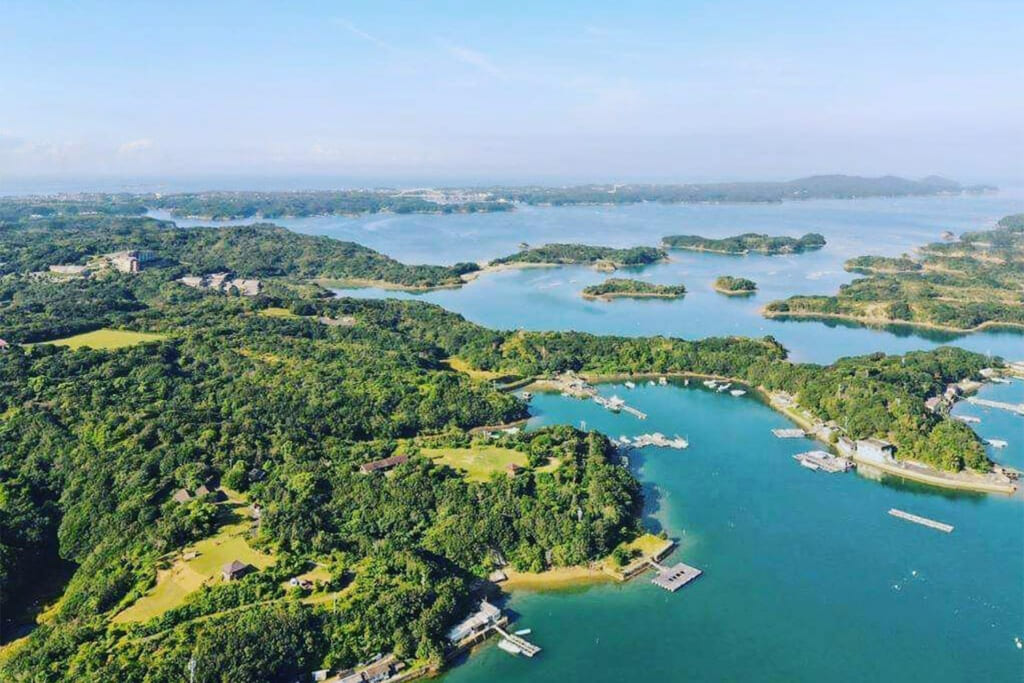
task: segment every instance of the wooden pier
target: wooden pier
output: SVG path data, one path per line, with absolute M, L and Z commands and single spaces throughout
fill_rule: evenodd
M 772 429 L 772 434 L 776 437 L 781 439 L 796 438 L 802 438 L 806 436 L 804 429 L 792 428 L 789 429 Z
M 802 453 L 793 456 L 794 459 L 802 465 L 811 469 L 824 471 L 830 473 L 835 473 L 846 472 L 853 468 L 853 463 L 849 459 L 836 457 L 831 454 L 824 451 L 816 450 Z
M 524 654 L 531 658 L 541 651 L 541 648 L 531 643 L 521 636 L 507 632 L 506 630 L 499 625 L 495 625 L 494 628 L 503 638 L 514 645 Z
M 683 563 L 678 563 L 670 567 L 666 567 L 652 560 L 650 564 L 658 571 L 657 575 L 652 581 L 652 583 L 662 588 L 671 592 L 675 592 L 703 574 L 701 570 Z
M 896 509 L 890 509 L 888 514 L 902 519 L 948 533 L 952 532 L 954 527 L 948 524 L 929 519 L 903 511 Z

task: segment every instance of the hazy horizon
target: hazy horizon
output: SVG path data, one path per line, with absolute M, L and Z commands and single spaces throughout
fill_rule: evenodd
M 0 31 L 0 89 L 6 104 L 0 115 L 0 194 L 43 185 L 191 185 L 203 180 L 211 188 L 240 189 L 238 179 L 289 184 L 334 179 L 335 186 L 780 180 L 827 173 L 921 177 L 935 173 L 961 182 L 1013 185 L 1024 181 L 1023 66 L 1015 47 L 1024 9 L 1019 3 L 911 2 L 893 5 L 872 0 L 850 7 L 734 2 L 641 3 L 625 9 L 609 2 L 562 3 L 556 17 L 547 4 L 527 3 L 511 8 L 480 7 L 467 3 L 315 3 L 297 10 L 261 3 L 110 6 L 104 3 L 7 3 Z

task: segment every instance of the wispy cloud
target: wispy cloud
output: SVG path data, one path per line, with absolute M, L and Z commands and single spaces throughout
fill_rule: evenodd
M 369 33 L 360 29 L 346 20 L 338 18 L 334 18 L 331 22 L 343 28 L 352 34 L 384 50 L 391 52 L 398 52 L 397 48 L 389 43 Z
M 467 47 L 455 44 L 445 41 L 439 41 L 446 52 L 459 61 L 490 75 L 498 77 L 504 77 L 503 71 L 493 64 L 487 56 L 480 52 Z

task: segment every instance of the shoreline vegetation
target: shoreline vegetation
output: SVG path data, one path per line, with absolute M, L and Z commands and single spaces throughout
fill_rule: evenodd
M 758 253 L 767 255 L 796 254 L 825 247 L 826 239 L 818 233 L 808 233 L 799 238 L 753 233 L 745 233 L 739 235 L 723 238 L 709 238 L 697 235 L 675 235 L 667 236 L 662 239 L 662 246 L 667 249 L 687 250 L 732 255 L 745 255 L 751 253 Z
M 601 283 L 585 287 L 581 293 L 583 299 L 609 301 L 615 298 L 651 298 L 674 299 L 684 297 L 687 291 L 685 285 L 668 285 L 651 283 L 635 279 L 619 278 L 610 278 Z
M 863 256 L 846 261 L 846 270 L 869 273 L 842 286 L 835 296 L 794 296 L 767 304 L 763 311 L 767 317 L 815 318 L 834 318 L 867 325 L 910 325 L 946 331 L 967 333 L 991 327 L 1024 328 L 1024 213 L 1003 217 L 993 229 L 963 234 L 959 241 L 931 243 L 919 249 L 919 258 Z
M 729 276 L 719 276 L 714 282 L 712 286 L 714 290 L 722 294 L 730 296 L 747 296 L 755 293 L 757 289 L 757 285 L 754 281 L 745 278 Z

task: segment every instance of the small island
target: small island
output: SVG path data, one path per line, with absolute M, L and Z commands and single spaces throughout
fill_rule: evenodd
M 616 298 L 660 298 L 671 299 L 684 297 L 686 290 L 685 285 L 665 285 L 646 282 L 634 279 L 620 278 L 610 278 L 601 283 L 589 286 L 583 289 L 582 296 L 587 299 L 598 299 L 606 301 Z
M 663 237 L 662 243 L 665 248 L 709 252 L 736 255 L 744 255 L 752 252 L 772 255 L 798 253 L 822 248 L 826 243 L 825 238 L 819 233 L 808 233 L 799 238 L 753 233 L 746 233 L 719 239 L 693 235 L 676 235 Z
M 612 271 L 620 267 L 642 266 L 666 260 L 668 256 L 664 250 L 652 247 L 614 248 L 579 244 L 557 243 L 522 250 L 514 254 L 491 261 L 489 266 L 552 265 L 572 265 L 576 264 L 591 265 L 599 270 Z
M 726 295 L 735 296 L 740 296 L 753 294 L 757 288 L 757 284 L 752 280 L 745 278 L 729 276 L 720 276 L 713 282 L 713 288 L 718 292 Z

